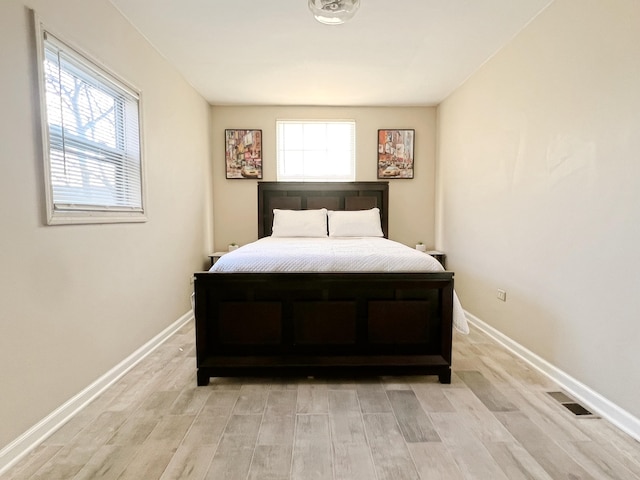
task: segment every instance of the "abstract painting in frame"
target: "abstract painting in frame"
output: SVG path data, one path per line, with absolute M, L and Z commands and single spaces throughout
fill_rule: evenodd
M 262 158 L 262 130 L 225 129 L 225 157 L 226 179 L 263 179 Z
M 412 179 L 414 176 L 414 148 L 415 130 L 411 129 L 380 129 L 378 132 L 378 148 L 377 177 L 380 179 L 398 178 L 399 179 Z

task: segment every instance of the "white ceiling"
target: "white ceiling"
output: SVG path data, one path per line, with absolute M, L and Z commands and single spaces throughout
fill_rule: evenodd
M 307 7 L 307 0 L 110 0 L 156 48 L 211 104 L 258 105 L 421 106 L 437 105 L 512 38 L 553 0 L 361 0 L 360 10 L 350 22 L 339 26 L 327 26 L 316 22 Z

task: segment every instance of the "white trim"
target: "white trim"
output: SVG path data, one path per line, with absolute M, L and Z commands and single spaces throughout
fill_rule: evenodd
M 16 439 L 0 450 L 0 475 L 13 466 L 86 406 L 94 399 L 112 385 L 168 339 L 186 324 L 194 318 L 193 312 L 189 311 L 105 374 L 47 416 Z
M 582 403 L 590 410 L 604 418 L 640 442 L 640 419 L 639 419 L 590 388 L 513 340 L 499 331 L 473 315 L 465 311 L 469 322 L 543 374 L 555 382 L 567 392 Z

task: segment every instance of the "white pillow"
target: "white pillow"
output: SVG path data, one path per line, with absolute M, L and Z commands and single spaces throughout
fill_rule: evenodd
M 329 237 L 384 237 L 381 225 L 379 208 L 374 208 L 369 210 L 349 211 L 328 211 Z
M 285 210 L 273 209 L 274 216 L 272 230 L 272 237 L 327 237 L 327 208 L 312 210 Z

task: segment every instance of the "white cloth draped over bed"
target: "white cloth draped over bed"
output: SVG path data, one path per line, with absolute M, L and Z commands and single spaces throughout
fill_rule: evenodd
M 434 258 L 397 242 L 383 238 L 371 237 L 303 237 L 299 238 L 279 237 L 265 237 L 257 241 L 244 246 L 223 256 L 211 267 L 210 271 L 223 273 L 310 272 L 439 272 L 444 270 L 441 264 Z M 456 294 L 454 292 L 453 307 L 453 325 L 461 333 L 468 333 L 469 329 L 464 312 Z

